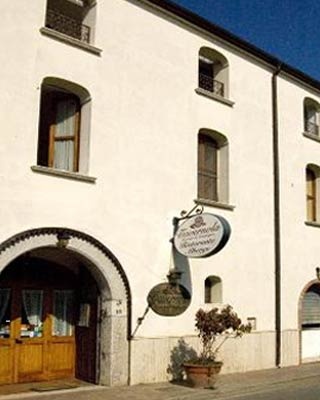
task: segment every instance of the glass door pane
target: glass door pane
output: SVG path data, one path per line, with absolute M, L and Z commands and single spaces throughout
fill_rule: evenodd
M 73 336 L 73 299 L 74 295 L 72 290 L 54 290 L 53 307 L 53 313 L 52 336 Z
M 27 338 L 42 337 L 43 332 L 43 321 L 42 317 L 43 311 L 43 290 L 22 290 L 22 301 L 20 337 Z
M 9 338 L 10 336 L 10 327 L 11 317 L 10 313 L 11 307 L 11 290 L 8 288 L 0 288 L 0 338 Z

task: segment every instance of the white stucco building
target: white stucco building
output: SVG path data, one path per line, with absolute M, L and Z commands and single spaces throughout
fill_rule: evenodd
M 256 328 L 240 340 L 229 340 L 222 352 L 224 373 L 299 364 L 320 359 L 320 284 L 319 279 L 320 199 L 320 137 L 319 133 L 320 83 L 203 19 L 165 0 L 34 0 L 23 5 L 16 1 L 2 0 L 1 83 L 0 107 L 2 140 L 0 155 L 2 220 L 0 237 L 0 384 L 73 376 L 105 385 L 121 385 L 170 379 L 175 348 L 185 342 L 196 348 L 194 313 L 201 308 L 230 303 L 244 321 L 250 320 Z M 172 252 L 173 218 L 199 204 L 205 212 L 223 216 L 231 225 L 231 237 L 224 249 L 209 258 L 191 259 Z M 147 294 L 155 285 L 166 281 L 166 275 L 173 266 L 182 272 L 181 282 L 191 294 L 191 304 L 182 315 L 164 318 L 147 309 Z

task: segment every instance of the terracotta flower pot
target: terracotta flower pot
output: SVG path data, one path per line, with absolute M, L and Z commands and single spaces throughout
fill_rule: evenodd
M 222 366 L 222 362 L 213 362 L 207 365 L 192 363 L 187 363 L 183 364 L 186 373 L 187 379 L 187 383 L 192 387 L 203 387 L 203 388 L 207 387 L 212 388 L 216 384 L 217 376 L 220 371 Z

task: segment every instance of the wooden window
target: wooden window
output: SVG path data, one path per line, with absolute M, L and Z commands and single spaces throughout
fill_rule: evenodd
M 63 92 L 58 89 L 44 88 L 41 101 L 39 138 L 38 153 L 38 164 L 41 165 L 74 172 L 78 171 L 79 161 L 79 149 L 80 105 L 78 97 L 70 93 Z
M 306 187 L 307 215 L 307 220 L 310 221 L 316 221 L 316 200 L 317 202 L 316 195 L 316 177 L 315 173 L 311 169 L 307 169 L 306 172 Z
M 207 135 L 199 134 L 198 153 L 198 198 L 217 201 L 218 200 L 217 179 L 218 181 L 217 173 L 218 173 L 217 169 L 218 147 L 217 143 L 214 139 Z

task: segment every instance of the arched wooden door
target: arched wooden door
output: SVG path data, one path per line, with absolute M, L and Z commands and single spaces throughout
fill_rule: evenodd
M 56 265 L 44 264 L 38 260 L 34 260 L 28 265 L 21 265 L 17 262 L 10 266 L 0 275 L 0 383 L 13 383 L 48 380 L 62 378 L 74 377 L 76 369 L 76 324 L 79 319 L 79 279 L 71 271 Z

